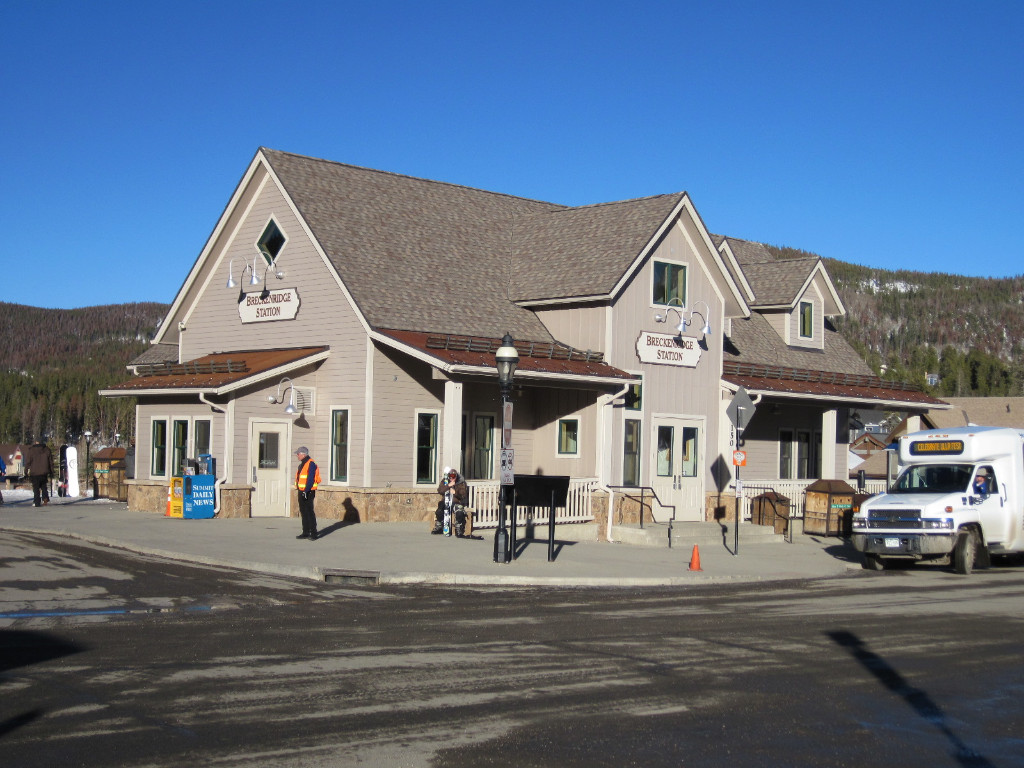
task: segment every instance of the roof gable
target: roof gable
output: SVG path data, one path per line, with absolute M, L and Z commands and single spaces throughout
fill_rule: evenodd
M 721 249 L 724 244 L 734 256 L 755 295 L 750 307 L 757 309 L 778 308 L 793 309 L 813 283 L 817 283 L 825 300 L 824 312 L 826 316 L 845 315 L 845 308 L 820 257 L 778 258 L 766 244 L 719 235 L 713 236 Z
M 517 301 L 528 302 L 559 298 L 608 296 L 681 202 L 682 193 L 559 210 L 515 220 L 511 298 Z

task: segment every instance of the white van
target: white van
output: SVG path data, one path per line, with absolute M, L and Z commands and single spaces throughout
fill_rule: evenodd
M 853 546 L 864 555 L 864 568 L 881 570 L 896 561 L 952 563 L 957 573 L 968 574 L 977 566 L 989 566 L 991 556 L 1007 555 L 1024 552 L 1024 431 L 1010 428 L 966 427 L 953 429 L 923 431 L 900 437 L 898 448 L 900 474 L 888 492 L 865 500 L 852 518 Z

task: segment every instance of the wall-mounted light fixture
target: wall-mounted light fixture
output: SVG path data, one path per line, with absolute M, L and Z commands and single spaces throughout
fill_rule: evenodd
M 676 297 L 672 297 L 666 305 L 666 311 L 663 313 L 656 313 L 654 318 L 656 322 L 663 323 L 667 321 L 668 317 L 668 311 L 675 311 L 679 316 L 679 323 L 676 327 L 676 331 L 681 335 L 693 321 L 694 315 L 698 315 L 703 321 L 702 334 L 706 336 L 712 334 L 712 329 L 709 322 L 710 309 L 708 303 L 702 300 L 698 300 L 695 304 L 702 304 L 705 306 L 706 314 L 691 308 L 688 313 L 682 305 L 682 302 Z M 671 301 L 676 301 L 680 303 L 680 307 L 675 307 L 671 306 Z
M 288 384 L 284 391 L 290 391 L 288 403 L 284 411 L 288 415 L 295 415 L 301 412 L 296 408 L 294 384 L 289 377 L 283 377 L 278 384 L 276 395 L 268 395 L 267 400 L 271 403 L 281 403 L 283 395 L 282 386 L 286 380 Z
M 246 271 L 250 272 L 251 276 L 249 284 L 253 286 L 259 285 L 261 281 L 256 272 L 257 261 L 257 257 L 254 256 L 252 265 L 244 264 L 243 268 L 240 274 L 240 279 L 243 278 Z M 238 283 L 233 279 L 233 267 L 234 257 L 229 261 L 229 275 L 226 287 L 230 289 L 237 287 Z
M 259 256 L 254 256 L 252 265 L 243 263 L 242 272 L 239 276 L 239 280 L 246 277 L 246 272 L 250 272 L 249 286 L 257 286 L 263 282 L 263 289 L 259 296 L 265 297 L 271 292 L 266 286 L 266 275 L 271 274 L 278 280 L 285 280 L 285 273 L 276 261 L 271 261 L 263 271 L 262 280 L 256 272 L 256 267 L 259 262 Z M 238 284 L 234 279 L 234 258 L 227 263 L 227 289 L 238 288 Z M 239 304 L 246 300 L 246 294 L 245 289 L 239 287 Z

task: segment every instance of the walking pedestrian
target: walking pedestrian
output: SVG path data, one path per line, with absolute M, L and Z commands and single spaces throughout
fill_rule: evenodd
M 318 539 L 317 525 L 314 508 L 315 493 L 320 481 L 319 469 L 309 456 L 307 447 L 301 446 L 294 452 L 299 461 L 296 477 L 296 487 L 298 494 L 298 504 L 302 525 L 302 532 L 296 539 L 307 539 L 314 541 Z
M 0 483 L 4 482 L 6 476 L 6 472 L 7 468 L 2 456 L 0 454 Z M 4 502 L 3 497 L 2 490 L 0 490 L 0 505 L 3 505 Z
M 49 496 L 48 483 L 53 474 L 53 464 L 51 450 L 42 442 L 38 440 L 27 449 L 25 459 L 26 474 L 29 475 L 33 491 L 33 505 L 37 507 L 49 504 Z

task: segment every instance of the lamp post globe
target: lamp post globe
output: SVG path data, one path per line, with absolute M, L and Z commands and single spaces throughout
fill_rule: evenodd
M 514 341 L 510 334 L 506 333 L 502 340 L 501 345 L 495 353 L 496 366 L 503 399 L 507 399 L 508 393 L 511 387 L 512 380 L 519 361 L 519 355 L 514 345 Z

